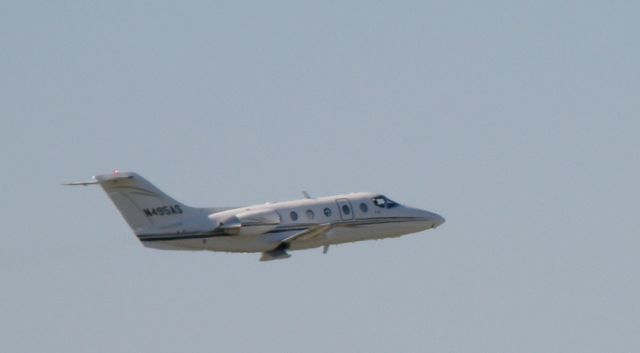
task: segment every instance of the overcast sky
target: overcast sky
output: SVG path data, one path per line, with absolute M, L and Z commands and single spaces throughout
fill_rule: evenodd
M 639 2 L 627 1 L 387 1 L 254 1 L 5 1 L 0 1 L 0 127 L 2 244 L 0 248 L 0 351 L 7 352 L 455 352 L 584 353 L 640 351 L 639 207 L 640 203 L 640 89 Z M 319 196 L 359 191 L 380 191 L 395 200 L 442 214 L 448 221 L 438 229 L 400 238 L 334 246 L 326 256 L 318 249 L 294 252 L 289 260 L 259 263 L 259 254 L 165 252 L 143 248 L 100 188 L 66 188 L 59 184 L 117 169 L 136 171 L 179 200 L 193 206 L 239 205 L 300 198 L 302 189 Z

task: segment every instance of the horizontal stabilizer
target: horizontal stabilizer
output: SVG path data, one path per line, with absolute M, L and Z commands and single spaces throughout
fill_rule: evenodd
M 84 186 L 98 184 L 98 181 L 96 180 L 91 180 L 89 181 L 76 181 L 62 184 L 62 185 L 71 186 Z
M 118 171 L 114 171 L 114 173 L 110 175 L 100 175 L 94 176 L 92 180 L 88 181 L 76 181 L 62 184 L 68 186 L 85 186 L 90 185 L 99 184 L 100 182 L 115 181 L 123 179 L 133 179 L 133 173 L 121 173 Z

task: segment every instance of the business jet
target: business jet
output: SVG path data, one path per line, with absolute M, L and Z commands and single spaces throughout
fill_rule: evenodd
M 170 197 L 136 173 L 115 171 L 111 174 L 98 175 L 89 181 L 70 182 L 64 185 L 100 185 L 143 245 L 152 248 L 170 250 L 202 250 L 232 252 L 261 253 L 260 261 L 285 259 L 291 256 L 286 251 L 322 247 L 326 254 L 330 245 L 367 240 L 395 237 L 438 227 L 446 220 L 436 213 L 402 205 L 381 194 L 364 192 L 316 198 L 312 198 L 304 191 L 304 199 L 241 207 L 196 208 L 187 206 Z

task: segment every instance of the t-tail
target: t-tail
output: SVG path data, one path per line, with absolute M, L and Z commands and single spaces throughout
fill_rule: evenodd
M 94 176 L 92 181 L 84 182 L 74 182 L 66 185 L 80 185 L 99 184 L 104 190 L 135 234 L 141 239 L 150 235 L 167 235 L 209 231 L 213 227 L 207 216 L 210 211 L 209 209 L 189 207 L 169 196 L 138 174 L 131 172 L 116 172 L 112 174 Z

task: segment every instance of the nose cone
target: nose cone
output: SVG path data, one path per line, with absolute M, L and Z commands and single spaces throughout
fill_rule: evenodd
M 433 213 L 433 217 L 434 221 L 433 220 L 434 224 L 433 227 L 436 228 L 442 224 L 446 221 L 445 218 L 437 214 Z
M 415 217 L 419 219 L 425 229 L 435 228 L 441 225 L 445 222 L 445 218 L 436 213 L 424 210 L 418 209 L 413 209 Z

